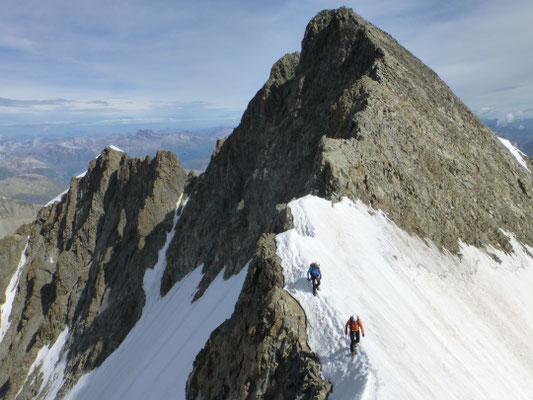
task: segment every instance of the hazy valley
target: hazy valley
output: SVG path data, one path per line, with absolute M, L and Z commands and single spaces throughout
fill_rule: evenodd
M 218 138 L 227 136 L 232 130 L 225 128 L 214 128 L 201 132 L 184 132 L 165 134 L 157 134 L 151 131 L 140 131 L 134 135 L 100 135 L 66 138 L 55 138 L 47 139 L 42 137 L 5 140 L 0 139 L 0 196 L 43 205 L 67 188 L 71 178 L 85 171 L 90 160 L 98 155 L 105 146 L 115 145 L 134 157 L 154 156 L 158 150 L 165 149 L 172 151 L 182 160 L 184 168 L 194 170 L 205 170 Z

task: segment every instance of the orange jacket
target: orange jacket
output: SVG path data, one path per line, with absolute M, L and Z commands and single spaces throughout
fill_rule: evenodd
M 357 332 L 360 327 L 363 335 L 365 334 L 364 331 L 363 325 L 361 321 L 357 315 L 357 320 L 354 320 L 351 318 L 348 320 L 345 326 L 345 334 L 349 333 L 348 332 L 348 328 L 349 326 L 351 331 L 355 331 Z

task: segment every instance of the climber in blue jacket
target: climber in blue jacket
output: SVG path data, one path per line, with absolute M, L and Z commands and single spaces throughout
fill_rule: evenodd
M 313 289 L 313 293 L 316 297 L 316 291 L 319 290 L 320 283 L 321 277 L 322 279 L 319 263 L 315 262 L 311 263 L 309 268 L 307 272 L 307 277 L 308 281 L 312 281 Z

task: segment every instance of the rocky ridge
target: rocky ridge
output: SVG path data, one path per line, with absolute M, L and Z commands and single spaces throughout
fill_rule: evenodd
M 67 347 L 69 351 L 65 385 L 61 394 L 76 381 L 81 374 L 98 366 L 121 342 L 140 316 L 144 302 L 142 283 L 145 270 L 155 264 L 160 245 L 171 226 L 178 199 L 182 196 L 187 177 L 177 158 L 170 152 L 160 151 L 155 158 L 131 159 L 126 154 L 106 148 L 98 158 L 92 161 L 85 177 L 72 179 L 69 191 L 60 202 L 42 208 L 36 221 L 20 230 L 14 235 L 0 241 L 0 254 L 5 262 L 0 290 L 4 293 L 9 279 L 14 273 L 25 245 L 27 260 L 22 272 L 10 319 L 10 327 L 0 345 L 0 396 L 8 398 L 27 399 L 39 398 L 42 376 L 27 373 L 40 348 L 55 342 L 59 334 L 69 327 Z
M 321 366 L 317 356 L 311 351 L 307 343 L 306 320 L 304 311 L 295 299 L 283 289 L 284 283 L 281 261 L 276 254 L 276 246 L 273 234 L 265 234 L 260 239 L 243 288 L 232 317 L 214 331 L 211 338 L 195 360 L 187 385 L 187 399 L 214 399 L 237 398 L 270 399 L 325 399 L 332 388 L 331 384 L 322 377 Z

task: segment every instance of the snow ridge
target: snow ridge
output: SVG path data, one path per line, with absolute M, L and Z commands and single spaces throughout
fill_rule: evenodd
M 511 238 L 516 253 L 509 255 L 492 248 L 482 250 L 465 245 L 461 246 L 462 258 L 441 252 L 433 245 L 402 231 L 381 212 L 372 210 L 360 202 L 354 203 L 346 198 L 335 204 L 313 196 L 307 196 L 289 203 L 296 227 L 277 236 L 277 251 L 282 260 L 287 291 L 300 302 L 307 316 L 309 344 L 322 363 L 324 377 L 333 383 L 332 399 L 520 399 L 533 398 L 533 321 L 527 317 L 533 307 L 533 250 Z M 356 357 L 349 355 L 349 339 L 344 334 L 344 326 L 351 314 L 359 314 L 367 335 L 361 341 Z M 320 262 L 323 277 L 321 289 L 315 298 L 305 276 L 309 263 Z M 500 259 L 501 264 L 491 258 L 490 253 Z
M 116 146 L 112 145 L 109 146 L 109 147 L 114 150 L 120 152 L 124 153 L 125 152 Z

